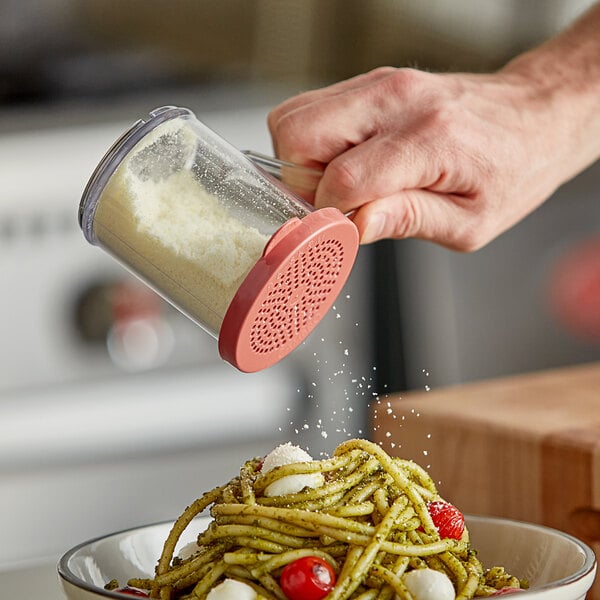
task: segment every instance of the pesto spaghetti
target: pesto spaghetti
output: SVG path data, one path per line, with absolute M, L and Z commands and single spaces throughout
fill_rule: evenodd
M 377 444 L 357 439 L 343 443 L 335 449 L 332 457 L 324 460 L 307 460 L 266 469 L 261 459 L 253 459 L 243 465 L 238 476 L 227 483 L 206 493 L 186 508 L 174 524 L 166 540 L 153 579 L 130 579 L 128 586 L 149 590 L 150 597 L 166 600 L 205 599 L 213 589 L 225 580 L 234 580 L 248 585 L 259 599 L 290 600 L 284 591 L 282 574 L 287 567 L 307 557 L 322 561 L 334 575 L 334 581 L 321 597 L 330 600 L 414 600 L 418 598 L 409 584 L 409 572 L 424 569 L 434 570 L 448 577 L 456 600 L 490 596 L 504 587 L 520 588 L 524 584 L 498 567 L 485 571 L 471 546 L 467 530 L 462 528 L 457 535 L 446 535 L 434 519 L 431 506 L 444 504 L 429 474 L 412 461 L 390 457 Z M 209 526 L 197 536 L 197 547 L 188 557 L 175 557 L 175 549 L 181 535 L 195 517 L 208 508 L 212 517 Z M 300 483 L 299 491 L 273 495 L 273 484 L 293 481 L 295 476 Z

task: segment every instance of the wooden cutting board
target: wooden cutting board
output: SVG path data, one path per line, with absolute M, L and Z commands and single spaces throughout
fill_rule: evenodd
M 596 363 L 473 383 L 430 391 L 404 393 L 378 399 L 372 406 L 371 415 L 374 437 L 390 454 L 411 459 L 427 469 L 438 484 L 440 494 L 468 513 L 502 516 L 543 524 L 568 532 L 587 542 L 600 557 L 600 363 Z M 588 599 L 600 600 L 600 583 L 598 579 Z

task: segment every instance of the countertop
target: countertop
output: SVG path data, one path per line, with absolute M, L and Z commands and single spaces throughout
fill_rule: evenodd
M 5 600 L 38 600 L 42 598 L 46 600 L 64 600 L 64 597 L 57 572 L 58 557 L 45 559 L 32 564 L 25 564 L 4 570 L 0 570 L 0 599 Z

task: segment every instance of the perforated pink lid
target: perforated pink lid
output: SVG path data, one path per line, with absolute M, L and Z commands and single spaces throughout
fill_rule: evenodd
M 256 372 L 273 365 L 290 353 L 306 338 L 331 307 L 349 276 L 358 251 L 358 233 L 354 224 L 337 209 L 325 208 L 311 213 L 302 219 L 294 218 L 285 223 L 272 237 L 259 260 L 246 277 L 233 299 L 224 317 L 219 336 L 219 350 L 222 357 L 243 372 Z

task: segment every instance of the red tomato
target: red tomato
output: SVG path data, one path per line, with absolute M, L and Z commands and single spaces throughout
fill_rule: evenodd
M 492 594 L 492 596 L 499 596 L 526 591 L 524 590 L 519 588 L 515 588 L 508 587 L 504 588 L 503 588 Z
M 280 584 L 283 591 L 290 600 L 320 600 L 325 597 L 334 586 L 336 579 L 335 573 L 329 563 L 316 556 L 307 556 L 299 559 L 287 565 L 283 570 L 280 577 Z
M 464 531 L 464 516 L 456 507 L 443 501 L 433 501 L 426 504 L 429 512 L 441 538 L 445 538 L 460 539 Z
M 125 586 L 125 587 L 113 590 L 116 592 L 127 595 L 142 597 L 148 598 L 149 594 L 142 590 L 133 587 Z

